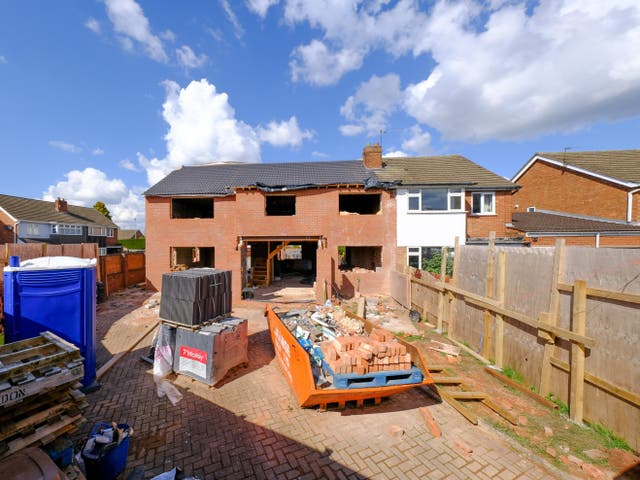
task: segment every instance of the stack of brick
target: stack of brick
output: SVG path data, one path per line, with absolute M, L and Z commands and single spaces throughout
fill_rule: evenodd
M 411 370 L 411 354 L 407 352 L 406 347 L 394 339 L 393 335 L 384 329 L 374 328 L 369 336 L 360 336 L 352 335 L 337 337 L 333 340 L 320 343 L 320 347 L 326 362 L 335 374 L 356 374 L 361 375 L 386 371 Z

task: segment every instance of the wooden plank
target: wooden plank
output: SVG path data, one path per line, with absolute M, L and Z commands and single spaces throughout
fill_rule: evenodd
M 444 292 L 439 290 L 438 295 L 437 320 L 436 329 L 440 334 L 443 330 L 444 307 L 445 299 Z M 441 251 L 440 280 L 444 285 L 446 276 L 446 269 L 448 253 L 448 247 L 443 247 Z
M 517 425 L 517 420 L 514 415 L 508 412 L 497 404 L 490 398 L 486 398 L 482 400 L 482 403 L 514 425 Z
M 453 398 L 457 400 L 483 400 L 489 397 L 488 395 L 482 392 L 470 391 L 448 391 L 447 393 Z
M 584 411 L 584 383 L 585 361 L 585 346 L 574 342 L 571 347 L 571 377 L 570 404 L 569 408 L 570 418 L 577 423 L 582 423 Z M 576 280 L 574 284 L 572 320 L 574 332 L 579 335 L 584 335 L 586 328 L 586 282 L 581 280 Z
M 533 399 L 542 405 L 554 409 L 558 408 L 558 406 L 552 402 L 541 396 L 535 392 L 523 385 L 514 381 L 500 372 L 490 367 L 485 367 L 485 371 L 499 380 L 504 383 L 520 391 Z
M 460 239 L 456 235 L 454 245 L 454 256 L 453 275 L 449 284 L 451 288 L 457 286 L 460 267 Z M 450 337 L 454 337 L 455 317 L 455 296 L 449 294 L 449 310 L 447 318 L 449 323 L 446 329 Z M 446 286 L 444 282 L 442 286 Z
M 557 239 L 554 252 L 554 260 L 550 290 L 551 288 L 549 308 L 550 316 L 543 318 L 543 322 L 547 324 L 551 327 L 557 326 L 560 313 L 560 292 L 558 288 L 563 271 L 565 247 L 565 239 Z M 555 341 L 549 341 L 545 344 L 541 368 L 541 374 L 539 388 L 541 395 L 546 397 L 550 393 L 551 387 L 551 380 L 552 370 L 550 360 L 555 353 Z
M 44 410 L 39 411 L 17 421 L 13 422 L 5 422 L 0 428 L 0 441 L 3 441 L 8 438 L 16 435 L 25 430 L 32 429 L 40 425 L 45 422 L 50 418 L 70 411 L 77 408 L 73 402 L 71 400 L 52 406 Z
M 447 376 L 439 375 L 432 375 L 432 378 L 435 384 L 442 385 L 457 385 L 463 383 L 464 379 L 460 377 Z
M 616 397 L 626 401 L 635 406 L 640 408 L 640 395 L 634 393 L 613 384 L 599 377 L 588 372 L 585 372 L 584 377 L 585 381 Z M 568 373 L 570 372 L 570 368 L 569 364 L 552 356 L 551 360 L 551 364 L 555 367 Z
M 60 431 L 74 423 L 84 418 L 80 414 L 71 417 L 65 416 L 59 421 L 36 430 L 34 433 L 23 438 L 17 439 L 8 443 L 8 450 L 0 454 L 0 458 L 3 458 L 31 445 L 44 441 L 49 436 L 53 435 L 54 439 Z
M 444 353 L 448 355 L 458 356 L 460 352 L 460 348 L 459 347 L 447 344 L 433 340 L 431 340 L 427 347 L 432 350 Z
M 495 323 L 495 357 L 494 362 L 499 368 L 503 368 L 504 356 L 504 319 L 502 314 L 496 312 Z M 496 298 L 500 305 L 504 307 L 506 280 L 506 252 L 500 251 L 498 255 Z
M 488 298 L 493 298 L 494 294 L 495 268 L 495 231 L 491 231 L 489 235 L 489 240 L 487 264 L 487 268 L 485 282 L 485 296 Z M 484 314 L 484 326 L 482 348 L 482 355 L 486 358 L 490 357 L 492 350 L 493 337 L 492 332 L 492 311 L 489 309 L 485 309 Z
M 444 389 L 436 387 L 438 395 L 462 415 L 470 422 L 475 425 L 479 424 L 477 415 L 470 410 L 447 393 Z
M 587 288 L 586 295 L 590 297 L 636 304 L 640 304 L 640 294 L 633 294 L 606 290 L 594 288 Z M 560 283 L 558 285 L 558 290 L 563 292 L 570 293 L 574 290 L 570 284 Z

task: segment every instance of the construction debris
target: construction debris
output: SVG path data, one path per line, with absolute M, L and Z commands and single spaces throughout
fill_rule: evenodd
M 430 344 L 426 347 L 432 350 L 440 352 L 457 357 L 460 353 L 461 349 L 458 347 L 448 344 L 440 342 L 433 340 L 431 340 Z

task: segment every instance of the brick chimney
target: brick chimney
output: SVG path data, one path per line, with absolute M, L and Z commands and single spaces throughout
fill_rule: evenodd
M 68 210 L 67 205 L 67 201 L 58 197 L 55 201 L 55 207 L 56 211 L 61 212 L 65 212 Z
M 366 145 L 363 150 L 363 163 L 366 168 L 382 168 L 382 148 L 379 143 L 372 145 Z

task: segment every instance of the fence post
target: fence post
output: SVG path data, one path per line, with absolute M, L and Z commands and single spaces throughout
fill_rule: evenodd
M 555 246 L 553 270 L 550 290 L 549 315 L 543 316 L 544 321 L 552 326 L 557 326 L 560 312 L 560 292 L 558 287 L 562 274 L 563 260 L 564 262 L 565 243 L 565 239 L 558 239 Z M 540 394 L 545 398 L 551 391 L 551 384 L 552 368 L 551 359 L 555 352 L 555 339 L 550 336 L 544 348 L 539 389 Z
M 123 273 L 123 285 L 125 289 L 127 289 L 129 285 L 128 281 L 129 277 L 128 261 L 127 256 L 125 253 L 121 253 L 121 270 Z
M 500 368 L 503 368 L 504 354 L 504 320 L 502 314 L 496 314 L 495 321 L 495 328 L 496 332 L 495 337 L 495 365 Z M 505 297 L 506 275 L 506 252 L 501 250 L 498 254 L 498 264 L 497 268 L 498 272 L 497 279 L 497 287 L 496 298 L 500 305 L 504 307 Z
M 573 341 L 571 348 L 571 366 L 570 371 L 571 381 L 570 404 L 570 419 L 578 423 L 582 423 L 583 419 L 584 403 L 584 385 L 585 363 L 585 345 Z M 572 331 L 580 335 L 585 335 L 586 331 L 586 303 L 587 299 L 586 290 L 586 282 L 581 280 L 574 281 L 573 298 L 572 321 Z
M 496 234 L 493 230 L 489 235 L 488 259 L 485 286 L 485 296 L 490 299 L 493 298 L 494 290 L 495 266 L 495 242 Z M 492 349 L 493 338 L 492 325 L 492 313 L 490 310 L 486 309 L 484 313 L 484 328 L 482 356 L 489 359 Z
M 445 308 L 445 295 L 444 290 L 438 292 L 437 322 L 437 332 L 442 334 L 443 328 L 443 320 Z M 443 288 L 446 283 L 446 271 L 448 252 L 448 247 L 443 247 L 441 251 L 441 259 L 440 278 Z
M 460 240 L 456 235 L 454 243 L 454 257 L 453 274 L 450 283 L 453 286 L 457 286 L 457 282 L 459 274 L 460 252 Z M 449 292 L 449 305 L 448 320 L 447 331 L 450 337 L 453 338 L 453 332 L 455 324 L 455 295 L 451 292 Z

